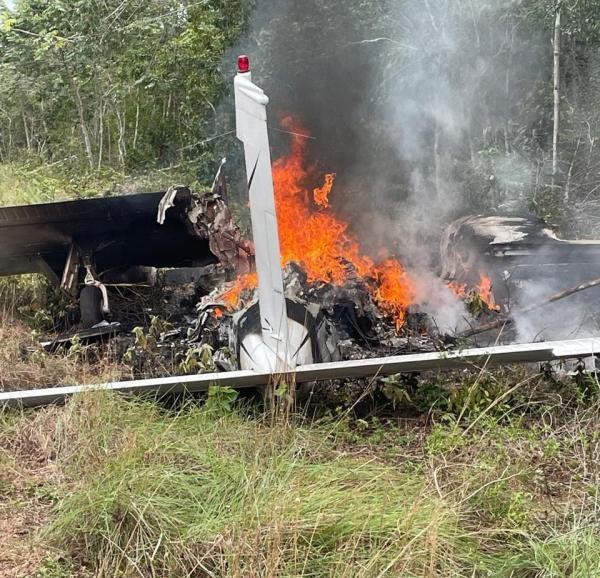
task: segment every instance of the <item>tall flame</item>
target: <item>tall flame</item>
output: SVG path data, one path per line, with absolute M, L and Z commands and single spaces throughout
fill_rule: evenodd
M 326 174 L 324 184 L 310 193 L 307 183 L 312 175 L 305 162 L 306 141 L 302 136 L 293 136 L 291 154 L 274 162 L 273 169 L 275 197 L 283 267 L 292 261 L 298 264 L 306 271 L 308 283 L 323 282 L 342 285 L 352 276 L 358 276 L 364 279 L 373 297 L 383 312 L 394 318 L 397 330 L 403 326 L 408 305 L 415 302 L 416 292 L 415 285 L 400 262 L 389 258 L 378 264 L 362 252 L 356 237 L 349 230 L 349 224 L 330 212 L 329 196 L 334 184 L 335 174 Z M 232 290 L 226 295 L 228 304 L 233 305 L 237 300 L 242 290 L 252 287 L 256 281 L 256 277 L 242 276 Z M 295 135 L 300 135 L 306 132 L 290 117 L 283 120 L 285 128 Z
M 314 189 L 313 193 L 314 197 L 314 202 L 318 205 L 325 208 L 330 208 L 329 200 L 329 196 L 333 187 L 336 175 L 335 173 L 325 174 L 325 182 L 322 187 Z

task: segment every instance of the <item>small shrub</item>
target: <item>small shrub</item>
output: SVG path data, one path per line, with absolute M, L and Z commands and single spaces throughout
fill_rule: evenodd
M 210 386 L 205 407 L 209 413 L 219 416 L 227 415 L 232 413 L 235 401 L 238 399 L 239 393 L 235 390 L 226 386 Z
M 439 456 L 447 454 L 459 449 L 465 445 L 466 440 L 462 435 L 462 431 L 455 425 L 436 424 L 427 437 L 425 445 L 427 453 L 432 456 Z
M 65 561 L 54 557 L 46 557 L 41 563 L 35 575 L 35 578 L 71 578 L 72 573 Z

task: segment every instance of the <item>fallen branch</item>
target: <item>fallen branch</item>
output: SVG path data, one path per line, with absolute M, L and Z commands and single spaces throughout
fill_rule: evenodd
M 459 334 L 459 337 L 470 337 L 495 329 L 505 326 L 514 322 L 515 317 L 521 314 L 525 314 L 544 306 L 563 299 L 577 293 L 600 285 L 600 278 L 596 278 L 555 294 L 548 298 L 540 302 L 517 310 L 506 316 L 503 316 L 493 321 L 465 331 Z

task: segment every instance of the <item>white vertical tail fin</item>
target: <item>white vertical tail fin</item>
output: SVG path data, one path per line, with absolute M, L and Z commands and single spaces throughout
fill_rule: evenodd
M 288 322 L 281 266 L 281 257 L 274 194 L 272 170 L 267 125 L 267 116 L 266 109 L 269 99 L 259 87 L 252 83 L 248 57 L 239 57 L 239 71 L 234 80 L 237 136 L 244 144 L 246 169 L 248 185 L 258 284 L 259 304 L 263 342 L 265 351 L 259 356 L 263 361 L 258 361 L 255 368 L 274 372 L 292 369 L 294 364 L 288 341 Z

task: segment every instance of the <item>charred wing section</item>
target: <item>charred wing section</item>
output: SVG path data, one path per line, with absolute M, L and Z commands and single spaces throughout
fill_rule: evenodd
M 168 212 L 163 226 L 157 222 L 157 209 L 165 192 L 137 194 L 115 197 L 79 200 L 28 206 L 0 208 L 0 275 L 8 275 L 50 271 L 60 279 L 71 246 L 76 245 L 82 253 L 92 256 L 96 267 L 100 271 L 118 267 L 142 266 L 167 267 L 202 265 L 217 261 L 217 257 L 210 251 L 208 234 L 200 234 L 185 225 L 186 215 L 192 204 L 192 196 L 189 189 L 179 188 L 175 204 Z
M 98 274 L 113 269 L 141 266 L 162 268 L 171 267 L 195 267 L 220 262 L 229 270 L 249 270 L 253 247 L 246 241 L 233 221 L 227 205 L 219 194 L 211 193 L 196 199 L 186 187 L 175 187 L 166 192 L 148 193 L 24 206 L 0 208 L 0 275 L 11 275 L 28 273 L 45 273 L 57 280 L 61 278 L 72 247 L 76 247 L 79 254 L 90 259 Z M 170 202 L 160 205 L 168 194 Z

